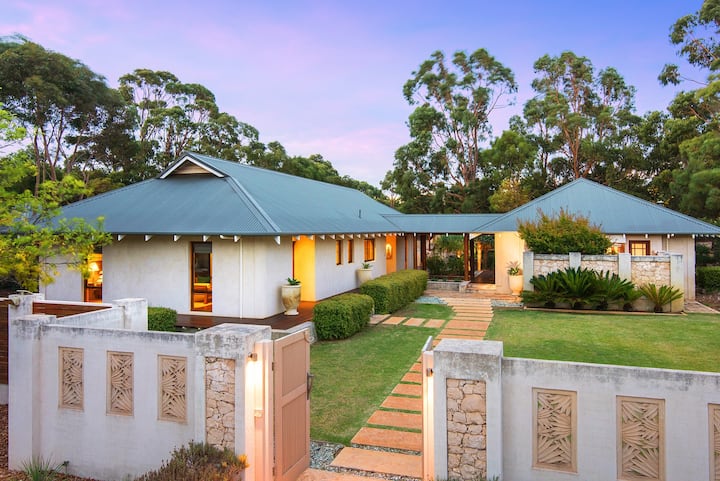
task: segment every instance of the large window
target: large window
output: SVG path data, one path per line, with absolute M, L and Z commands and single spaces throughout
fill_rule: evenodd
M 630 240 L 629 243 L 629 248 L 631 256 L 641 256 L 650 255 L 650 241 L 634 241 Z
M 347 260 L 348 264 L 353 263 L 354 257 L 353 259 L 354 251 L 354 241 L 350 239 L 350 240 L 347 241 Z
M 375 239 L 364 239 L 364 261 L 371 261 L 375 260 Z
M 204 242 L 196 242 L 192 244 L 192 276 L 191 281 L 192 285 L 191 290 L 191 310 L 212 312 L 212 244 Z
M 88 257 L 87 266 L 88 277 L 84 280 L 84 302 L 102 302 L 103 269 L 102 250 L 98 249 Z

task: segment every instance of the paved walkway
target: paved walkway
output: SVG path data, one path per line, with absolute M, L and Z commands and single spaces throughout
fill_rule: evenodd
M 418 359 L 377 410 L 369 418 L 366 423 L 352 439 L 352 445 L 341 450 L 331 465 L 367 474 L 375 473 L 419 479 L 422 475 L 422 385 L 421 358 Z M 376 316 L 371 323 L 415 327 L 442 328 L 434 341 L 434 346 L 443 339 L 483 339 L 493 314 L 490 298 L 467 294 L 450 297 L 448 292 L 437 291 L 426 294 L 439 297 L 454 309 L 455 315 L 451 320 L 413 318 L 386 316 Z M 342 481 L 343 477 L 319 478 L 312 477 L 302 481 L 334 479 Z

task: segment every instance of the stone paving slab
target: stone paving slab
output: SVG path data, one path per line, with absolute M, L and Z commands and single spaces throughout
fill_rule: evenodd
M 474 329 L 471 330 L 467 329 L 458 329 L 446 328 L 441 331 L 442 336 L 448 334 L 456 335 L 472 337 L 481 337 L 485 334 L 486 330 Z
M 447 339 L 464 340 L 480 340 L 484 339 L 484 336 L 477 336 L 471 337 L 458 335 L 448 334 L 442 334 L 442 333 L 436 337 L 439 340 Z
M 344 473 L 340 473 L 309 468 L 298 477 L 297 481 L 360 481 L 379 480 L 384 478 L 365 476 L 361 476 Z
M 484 321 L 476 321 L 456 320 L 452 320 L 444 327 L 447 329 L 463 329 L 468 330 L 473 329 L 482 330 L 486 331 L 488 329 L 490 322 Z
M 349 447 L 344 447 L 331 464 L 331 466 L 348 468 L 374 472 L 418 478 L 422 477 L 422 457 L 417 455 L 410 455 L 398 453 L 370 450 L 366 450 Z
M 441 328 L 448 321 L 441 319 L 432 319 L 428 320 L 424 326 L 424 327 L 431 328 Z
M 409 318 L 403 325 L 417 327 L 421 325 L 425 322 L 425 319 L 421 318 Z
M 372 325 L 376 325 L 387 319 L 388 315 L 386 314 L 377 314 L 371 316 L 369 324 Z
M 385 411 L 377 410 L 368 419 L 367 424 L 379 426 L 389 426 L 408 429 L 422 429 L 422 418 L 421 414 L 406 413 L 390 411 Z
M 419 362 L 415 362 L 410 369 L 410 372 L 422 372 L 422 363 L 421 361 Z
M 422 386 L 415 384 L 405 384 L 401 383 L 401 384 L 396 385 L 392 392 L 392 393 L 396 394 L 416 396 L 422 396 Z
M 399 325 L 402 321 L 406 319 L 405 317 L 400 317 L 394 316 L 386 319 L 383 323 L 389 325 Z
M 421 412 L 422 410 L 422 398 L 418 398 L 395 396 L 390 395 L 386 398 L 381 405 L 383 408 L 392 409 L 396 409 Z
M 408 372 L 403 376 L 402 381 L 402 382 L 409 383 L 417 383 L 421 384 L 422 382 L 422 374 L 417 372 Z
M 350 440 L 354 444 L 361 445 L 385 447 L 410 451 L 421 451 L 423 442 L 421 433 L 416 433 L 368 427 L 364 427 Z

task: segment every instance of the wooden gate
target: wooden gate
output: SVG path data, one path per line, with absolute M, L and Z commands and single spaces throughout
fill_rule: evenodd
M 310 457 L 310 405 L 309 401 L 312 376 L 309 371 L 310 365 L 310 344 L 307 329 L 274 341 L 274 420 L 275 442 L 275 481 L 295 481 L 302 472 L 309 467 Z

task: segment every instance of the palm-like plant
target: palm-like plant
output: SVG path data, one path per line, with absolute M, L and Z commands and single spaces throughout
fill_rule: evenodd
M 639 287 L 638 290 L 649 300 L 654 304 L 654 312 L 660 313 L 663 312 L 663 306 L 674 301 L 682 298 L 684 293 L 680 290 L 671 286 L 663 285 L 658 288 L 655 284 L 650 283 Z
M 593 301 L 596 293 L 597 276 L 595 272 L 589 269 L 581 268 L 568 268 L 560 273 L 560 281 L 563 291 L 563 300 L 568 301 L 573 309 L 580 309 L 584 303 Z
M 562 288 L 560 281 L 560 276 L 558 272 L 551 272 L 546 275 L 534 276 L 530 281 L 534 288 L 534 291 L 523 291 L 521 295 L 523 303 L 530 304 L 541 304 L 545 307 L 551 308 L 555 307 L 555 304 L 561 296 Z
M 620 278 L 617 274 L 611 273 L 607 270 L 597 274 L 596 292 L 595 296 L 598 303 L 598 308 L 602 310 L 608 309 L 609 303 L 623 301 L 628 302 L 633 295 L 634 287 L 633 283 L 628 280 Z

